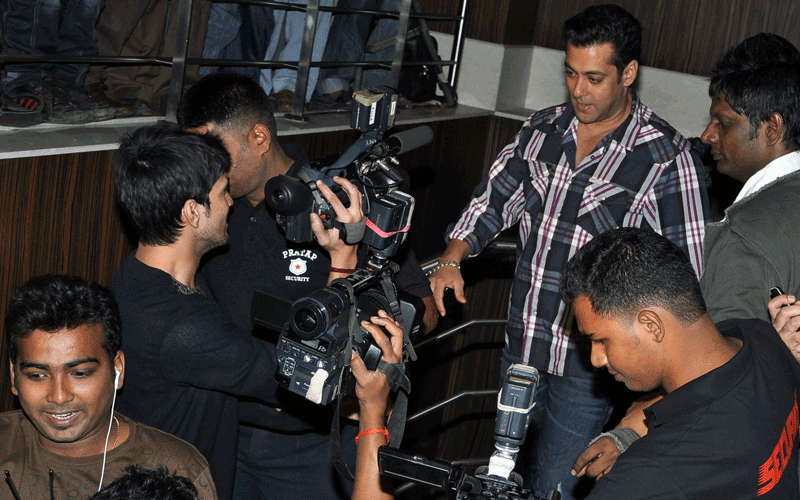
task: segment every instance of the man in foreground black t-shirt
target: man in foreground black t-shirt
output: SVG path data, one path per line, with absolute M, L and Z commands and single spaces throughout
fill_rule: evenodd
M 139 129 L 121 142 L 114 168 L 115 189 L 121 208 L 138 240 L 137 250 L 125 260 L 112 280 L 112 290 L 119 304 L 123 331 L 123 345 L 128 361 L 128 383 L 118 402 L 120 411 L 129 417 L 175 435 L 195 445 L 208 460 L 220 499 L 230 499 L 233 485 L 238 416 L 238 395 L 275 402 L 275 351 L 269 344 L 255 339 L 246 331 L 237 328 L 228 315 L 213 299 L 207 285 L 196 273 L 202 255 L 227 241 L 227 217 L 231 201 L 228 191 L 229 155 L 219 139 L 192 134 L 166 124 Z
M 339 236 L 316 233 L 318 244 L 295 244 L 286 240 L 264 198 L 264 186 L 269 179 L 282 174 L 295 176 L 309 161 L 301 147 L 278 144 L 276 125 L 265 93 L 255 81 L 237 75 L 217 73 L 204 78 L 187 91 L 178 113 L 179 125 L 190 130 L 218 135 L 231 153 L 230 192 L 235 201 L 231 209 L 228 245 L 208 254 L 201 270 L 217 300 L 227 309 L 239 327 L 252 331 L 254 335 L 274 341 L 278 334 L 254 325 L 251 319 L 251 305 L 254 291 L 262 291 L 290 303 L 324 286 L 334 279 L 347 276 L 365 258 L 365 247 L 343 259 L 340 252 L 330 246 Z M 269 405 L 244 401 L 240 406 L 240 431 L 235 498 L 248 499 L 260 497 L 329 499 L 349 498 L 347 482 L 340 484 L 333 469 L 330 451 L 330 432 L 332 412 L 287 391 L 278 391 L 279 404 Z M 411 251 L 403 247 L 393 259 L 402 264 L 395 281 L 399 289 L 422 298 L 426 305 L 425 328 L 430 329 L 436 324 L 437 314 L 433 305 L 429 283 Z M 352 439 L 356 432 L 355 425 L 346 425 L 341 435 L 345 458 L 355 455 Z M 319 230 L 321 226 L 315 218 L 313 223 Z
M 560 287 L 563 300 L 572 306 L 581 334 L 591 338 L 591 365 L 605 367 L 618 380 L 634 391 L 662 389 L 667 395 L 646 409 L 648 434 L 633 443 L 609 472 L 599 479 L 589 498 L 598 499 L 756 498 L 798 499 L 798 417 L 797 392 L 800 387 L 800 366 L 769 324 L 759 320 L 731 320 L 715 325 L 709 317 L 693 267 L 677 246 L 652 231 L 629 228 L 606 231 L 577 252 L 568 264 Z

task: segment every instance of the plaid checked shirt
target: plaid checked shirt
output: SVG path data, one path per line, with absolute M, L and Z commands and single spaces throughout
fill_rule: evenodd
M 710 216 L 706 188 L 699 175 L 701 164 L 689 151 L 688 141 L 638 100 L 634 92 L 631 114 L 617 129 L 603 139 L 579 166 L 575 166 L 577 121 L 570 103 L 540 111 L 527 120 L 515 140 L 499 154 L 486 178 L 475 189 L 472 200 L 456 224 L 449 229 L 448 239 L 460 239 L 468 243 L 472 255 L 477 254 L 503 230 L 520 221 L 516 271 L 510 298 L 506 345 L 526 363 L 551 374 L 572 375 L 591 369 L 588 359 L 589 342 L 578 334 L 572 311 L 559 298 L 559 287 L 563 269 L 575 252 L 595 236 L 614 227 L 649 227 L 668 238 L 685 251 L 696 271 L 701 274 L 704 223 Z

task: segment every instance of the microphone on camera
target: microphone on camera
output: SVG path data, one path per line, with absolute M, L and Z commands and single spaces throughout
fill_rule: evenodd
M 433 130 L 427 125 L 399 132 L 373 145 L 371 151 L 372 154 L 379 157 L 402 154 L 425 145 L 431 142 L 433 138 Z

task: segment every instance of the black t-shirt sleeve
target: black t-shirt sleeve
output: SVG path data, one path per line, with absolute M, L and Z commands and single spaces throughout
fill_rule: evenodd
M 167 334 L 159 354 L 163 361 L 163 366 L 168 368 L 165 375 L 175 382 L 209 390 L 215 390 L 237 396 L 247 396 L 274 403 L 277 384 L 275 379 L 276 363 L 275 346 L 257 339 L 249 333 L 236 326 L 214 303 L 205 308 L 200 307 L 177 322 Z
M 592 500 L 646 499 L 651 500 L 678 500 L 687 498 L 685 493 L 679 489 L 669 472 L 652 460 L 642 457 L 627 456 L 623 454 L 608 474 L 599 479 L 588 498 Z
M 432 291 L 430 285 L 430 281 L 423 271 L 413 251 L 408 244 L 403 244 L 393 260 L 400 265 L 400 269 L 394 280 L 398 288 L 404 291 L 420 298 L 424 298 L 432 295 Z

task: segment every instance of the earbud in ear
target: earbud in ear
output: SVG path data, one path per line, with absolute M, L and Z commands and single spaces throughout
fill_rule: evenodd
M 115 389 L 119 389 L 119 381 L 121 376 L 121 372 L 119 370 L 115 370 Z

